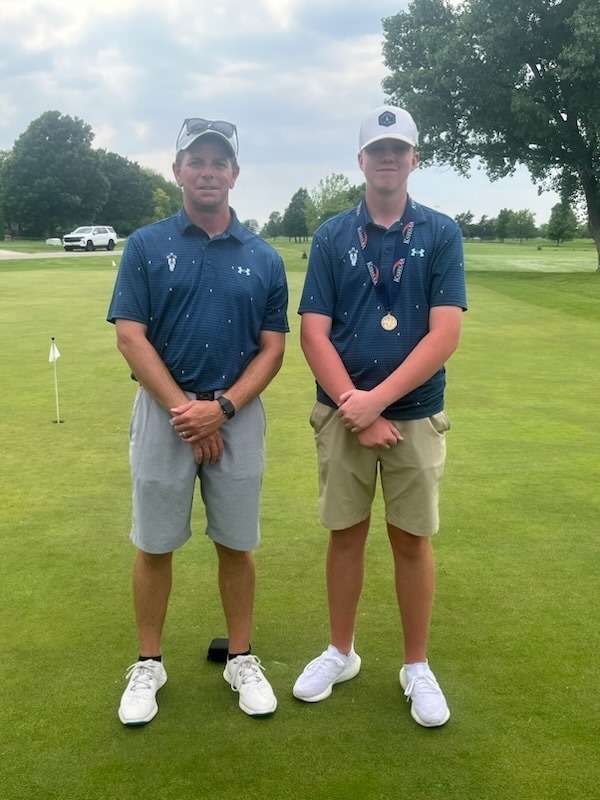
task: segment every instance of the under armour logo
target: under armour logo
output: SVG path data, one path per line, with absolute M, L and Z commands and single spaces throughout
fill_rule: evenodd
M 250 269 L 248 268 L 238 267 L 238 274 L 245 274 L 246 276 L 250 276 Z
M 422 259 L 425 255 L 425 250 L 421 248 L 421 249 L 412 248 L 411 251 L 411 256 L 414 256 L 419 255 Z

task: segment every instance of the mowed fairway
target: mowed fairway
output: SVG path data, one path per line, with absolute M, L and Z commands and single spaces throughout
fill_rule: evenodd
M 356 642 L 364 667 L 357 679 L 336 688 L 327 702 L 306 706 L 292 699 L 291 687 L 300 669 L 327 644 L 327 617 L 323 575 L 327 534 L 318 524 L 316 466 L 308 418 L 314 387 L 298 345 L 297 305 L 306 262 L 299 257 L 306 246 L 280 243 L 289 269 L 291 333 L 284 368 L 265 395 L 268 418 L 268 463 L 263 496 L 263 545 L 257 553 L 258 587 L 254 646 L 277 693 L 280 707 L 272 719 L 252 720 L 237 709 L 237 697 L 204 655 L 210 638 L 225 633 L 216 587 L 215 555 L 203 534 L 201 503 L 196 504 L 194 538 L 176 555 L 174 588 L 163 647 L 169 681 L 159 695 L 160 714 L 143 729 L 124 729 L 115 716 L 126 667 L 137 658 L 130 594 L 128 415 L 135 388 L 104 318 L 115 275 L 110 259 L 97 257 L 0 262 L 2 369 L 0 424 L 2 432 L 2 700 L 0 707 L 1 800 L 92 800 L 240 798 L 471 800 L 542 800 L 596 797 L 599 783 L 600 517 L 599 433 L 600 281 L 592 248 L 472 244 L 467 247 L 470 308 L 460 349 L 448 366 L 447 409 L 452 422 L 442 504 L 442 530 L 436 542 L 438 585 L 430 657 L 454 712 L 446 728 L 426 731 L 413 722 L 398 682 L 401 648 L 390 558 L 379 500 L 374 513 Z M 50 335 L 55 335 L 62 354 L 58 364 L 64 425 L 55 425 L 52 368 L 47 361 Z

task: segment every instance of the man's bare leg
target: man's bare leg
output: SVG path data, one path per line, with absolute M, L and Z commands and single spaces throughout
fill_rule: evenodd
M 255 587 L 255 570 L 253 557 L 251 552 L 234 550 L 219 544 L 215 543 L 219 561 L 218 577 L 220 593 L 228 630 L 229 642 L 229 652 L 234 653 L 244 653 L 250 648 Z
M 435 583 L 433 554 L 430 539 L 413 535 L 388 523 L 388 533 L 394 557 L 396 592 L 403 626 L 404 646 L 404 663 L 426 662 L 429 631 Z
M 143 656 L 155 656 L 161 654 L 161 635 L 166 614 L 172 581 L 172 553 L 158 554 L 151 554 L 138 550 L 135 558 L 133 573 L 134 604 L 139 644 L 139 653 Z
M 331 532 L 327 557 L 326 571 L 331 633 L 331 643 L 342 653 L 349 653 L 353 643 L 356 612 L 362 589 L 364 572 L 364 549 L 369 527 L 370 517 L 347 529 Z

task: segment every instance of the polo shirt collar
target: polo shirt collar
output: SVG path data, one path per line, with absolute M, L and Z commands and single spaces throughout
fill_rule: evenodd
M 358 225 L 366 228 L 367 225 L 372 225 L 379 227 L 373 220 L 367 206 L 365 198 L 363 196 L 357 208 L 357 213 Z M 417 203 L 408 194 L 407 199 L 407 208 L 410 205 L 415 224 L 425 223 L 426 219 L 422 207 Z M 398 223 L 394 223 L 393 227 Z
M 217 238 L 222 239 L 232 237 L 242 244 L 252 238 L 252 234 L 240 223 L 233 208 L 230 207 L 231 218 L 227 229 Z M 184 235 L 193 229 L 202 230 L 191 221 L 184 208 L 181 208 L 176 215 L 176 224 L 180 234 Z

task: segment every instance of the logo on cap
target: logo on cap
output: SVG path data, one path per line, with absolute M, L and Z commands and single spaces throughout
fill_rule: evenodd
M 395 114 L 389 111 L 385 111 L 380 115 L 378 119 L 378 123 L 380 126 L 387 127 L 394 125 L 396 122 L 396 118 Z

